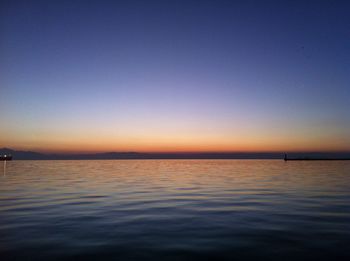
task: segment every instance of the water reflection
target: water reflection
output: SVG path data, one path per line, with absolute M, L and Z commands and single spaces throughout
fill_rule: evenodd
M 3 174 L 5 178 L 6 175 L 6 161 L 4 161 L 3 166 Z
M 1 242 L 0 255 L 15 259 L 23 259 L 32 254 L 33 260 L 55 257 L 60 258 L 96 259 L 107 257 L 125 260 L 137 260 L 154 259 L 165 260 L 188 259 L 216 259 L 249 258 L 302 259 L 306 257 L 350 258 L 350 254 L 346 251 L 350 235 L 350 162 L 286 162 L 274 160 L 140 160 L 108 161 L 13 161 L 9 170 L 11 174 L 0 182 L 0 226 Z M 7 169 L 4 164 L 4 176 Z

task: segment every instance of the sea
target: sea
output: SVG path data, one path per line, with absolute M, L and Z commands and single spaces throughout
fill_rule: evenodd
M 199 260 L 350 260 L 350 161 L 302 161 L 262 160 L 86 160 L 25 161 L 15 160 L 0 163 L 0 260 Z

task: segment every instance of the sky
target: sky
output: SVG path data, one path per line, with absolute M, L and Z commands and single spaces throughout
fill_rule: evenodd
M 0 147 L 47 152 L 91 152 L 114 151 L 165 152 L 310 151 L 350 151 L 350 1 L 138 1 L 30 1 L 4 0 L 0 5 Z

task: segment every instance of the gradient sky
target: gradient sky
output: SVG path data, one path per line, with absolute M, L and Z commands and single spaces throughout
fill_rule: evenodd
M 350 149 L 350 1 L 343 1 L 15 1 L 0 1 L 0 147 L 53 152 L 144 151 L 341 151 Z

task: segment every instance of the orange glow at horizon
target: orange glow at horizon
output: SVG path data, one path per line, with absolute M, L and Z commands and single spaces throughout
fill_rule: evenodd
M 289 127 L 293 124 L 288 118 L 285 124 L 281 122 L 276 123 L 272 120 L 248 120 L 243 117 L 235 119 L 207 118 L 173 118 L 169 120 L 159 117 L 146 120 L 140 118 L 114 122 L 105 120 L 98 121 L 89 119 L 79 120 L 74 119 L 36 124 L 27 124 L 25 128 L 21 128 L 18 123 L 9 121 L 0 131 L 0 147 L 7 147 L 18 150 L 28 150 L 49 153 L 77 153 L 120 152 L 127 151 L 142 152 L 264 152 L 323 151 L 349 151 L 350 145 L 350 138 L 345 131 L 347 129 L 331 125 L 320 128 L 316 125 L 313 127 L 294 124 L 293 128 Z
M 19 150 L 29 150 L 47 153 L 93 153 L 119 151 L 148 152 L 163 153 L 170 152 L 174 153 L 189 152 L 282 152 L 305 151 L 347 151 L 349 147 L 349 142 L 345 142 L 341 139 L 336 139 L 320 142 L 322 137 L 305 138 L 299 137 L 290 138 L 281 136 L 267 137 L 262 137 L 250 134 L 237 136 L 212 136 L 208 135 L 186 136 L 164 136 L 128 136 L 121 137 L 78 135 L 52 137 L 38 136 L 34 135 L 31 139 L 22 139 L 14 138 L 5 140 L 0 140 L 1 147 L 7 147 Z

